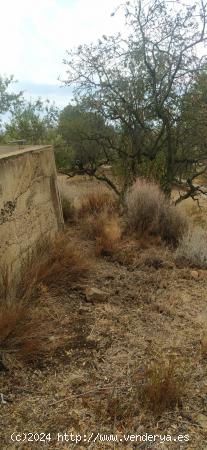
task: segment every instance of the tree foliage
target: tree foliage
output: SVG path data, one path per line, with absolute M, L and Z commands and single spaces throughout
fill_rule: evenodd
M 73 106 L 69 105 L 60 113 L 59 126 L 59 131 L 67 145 L 73 152 L 73 163 L 82 169 L 86 166 L 90 166 L 92 168 L 105 157 L 104 149 L 105 139 L 109 132 L 109 128 L 105 125 L 103 117 L 92 112 L 87 112 L 79 105 Z
M 16 140 L 21 139 L 25 139 L 27 144 L 38 144 L 51 142 L 55 136 L 58 120 L 58 109 L 54 105 L 49 103 L 49 101 L 44 102 L 40 99 L 34 101 L 28 101 L 24 100 L 20 103 L 16 105 L 13 111 L 11 121 L 5 125 L 7 138 Z
M 199 139 L 199 131 L 197 135 L 198 142 L 189 139 L 185 142 L 181 137 L 187 133 L 185 114 L 195 88 L 195 78 L 206 69 L 206 62 L 196 49 L 206 41 L 206 6 L 202 0 L 189 5 L 180 3 L 176 9 L 170 2 L 163 0 L 153 0 L 147 1 L 136 0 L 127 2 L 123 7 L 126 19 L 126 31 L 124 37 L 120 34 L 108 37 L 104 36 L 96 44 L 84 45 L 68 52 L 68 57 L 65 61 L 67 68 L 66 85 L 73 85 L 76 97 L 87 104 L 88 110 L 100 115 L 118 131 L 120 138 L 110 144 L 118 156 L 124 161 L 129 180 L 143 174 L 151 164 L 156 169 L 162 161 L 161 184 L 166 193 L 170 194 L 174 183 L 181 183 L 181 174 L 187 170 L 186 184 L 187 194 L 194 197 L 200 191 L 192 183 L 199 173 L 206 155 L 206 148 Z M 188 116 L 188 126 L 193 130 L 193 117 Z M 195 106 L 199 109 L 200 99 L 194 105 L 194 118 L 195 116 Z M 193 156 L 196 148 L 196 162 Z M 188 144 L 188 151 L 184 150 Z
M 12 112 L 15 107 L 19 104 L 22 98 L 22 92 L 18 93 L 18 94 L 10 92 L 10 89 L 11 85 L 14 81 L 14 77 L 12 76 L 8 77 L 4 77 L 0 75 L 0 115 L 1 115 L 7 112 Z
M 83 100 L 81 104 L 69 105 L 60 113 L 58 130 L 59 134 L 63 140 L 62 144 L 57 142 L 56 149 L 56 159 L 59 166 L 59 170 L 71 176 L 78 174 L 88 174 L 104 181 L 112 187 L 116 192 L 116 188 L 112 181 L 105 176 L 100 174 L 100 169 L 103 164 L 107 164 L 112 161 L 114 157 L 111 143 L 117 139 L 115 131 L 111 125 L 107 124 L 103 116 L 98 113 L 88 110 Z M 61 168 L 61 162 L 63 165 Z

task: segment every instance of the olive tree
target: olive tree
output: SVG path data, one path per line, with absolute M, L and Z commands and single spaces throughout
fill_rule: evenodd
M 114 129 L 109 124 L 105 123 L 103 116 L 98 113 L 92 111 L 88 111 L 83 101 L 81 104 L 71 105 L 66 106 L 60 114 L 58 130 L 59 134 L 62 138 L 62 144 L 55 146 L 56 152 L 56 158 L 59 167 L 59 171 L 69 176 L 73 176 L 77 174 L 87 174 L 105 182 L 116 191 L 116 187 L 112 181 L 105 175 L 100 173 L 100 168 L 104 165 L 112 161 L 113 157 L 113 152 L 111 148 L 111 142 L 115 140 L 116 136 Z M 116 194 L 119 194 L 118 189 Z
M 165 0 L 150 0 L 146 2 L 141 0 L 133 0 L 121 5 L 112 15 L 117 14 L 123 9 L 126 19 L 126 30 L 124 35 L 104 36 L 95 44 L 79 46 L 77 49 L 68 51 L 68 56 L 64 62 L 67 67 L 67 77 L 64 84 L 73 86 L 76 97 L 80 99 L 84 97 L 88 109 L 101 115 L 107 121 L 113 124 L 123 138 L 115 142 L 111 142 L 111 146 L 118 156 L 125 160 L 128 170 L 128 181 L 143 174 L 143 167 L 158 160 L 162 162 L 162 187 L 169 196 L 174 183 L 180 183 L 180 166 L 189 161 L 190 176 L 191 184 L 201 170 L 196 170 L 205 155 L 199 155 L 198 164 L 190 164 L 192 148 L 190 144 L 188 153 L 184 158 L 180 151 L 180 145 L 177 137 L 183 111 L 183 102 L 191 88 L 195 75 L 201 71 L 205 65 L 205 58 L 199 55 L 198 49 L 206 40 L 206 5 L 203 0 L 197 0 L 191 6 L 177 2 L 177 8 L 171 3 Z M 186 188 L 188 193 L 193 192 L 186 180 Z
M 21 103 L 22 99 L 22 92 L 17 93 L 11 92 L 11 86 L 14 82 L 14 76 L 6 77 L 0 75 L 0 128 L 1 130 L 2 121 L 2 117 L 5 113 L 12 112 L 13 112 L 16 107 Z
M 37 144 L 48 143 L 52 142 L 55 137 L 57 130 L 58 118 L 59 112 L 57 107 L 53 104 L 48 101 L 44 102 L 39 98 L 38 100 L 32 101 L 23 100 L 18 104 L 14 107 L 11 119 L 5 126 L 7 137 L 11 139 L 25 139 L 28 144 Z

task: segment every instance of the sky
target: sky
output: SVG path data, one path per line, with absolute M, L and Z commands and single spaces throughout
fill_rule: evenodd
M 62 60 L 67 57 L 66 50 L 96 40 L 104 34 L 110 35 L 122 30 L 123 24 L 123 17 L 118 14 L 111 18 L 111 14 L 120 3 L 121 0 L 1 0 L 0 52 L 0 75 L 13 75 L 17 81 L 16 90 L 24 90 L 26 98 L 35 98 L 39 96 L 55 101 L 59 107 L 63 107 L 70 101 L 72 93 L 70 88 L 60 88 L 59 77 L 64 79 L 65 69 Z

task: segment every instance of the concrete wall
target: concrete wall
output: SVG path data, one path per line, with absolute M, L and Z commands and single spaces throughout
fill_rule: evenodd
M 36 244 L 45 238 L 51 237 L 59 230 L 63 228 L 63 219 L 58 190 L 57 185 L 56 170 L 53 149 L 49 146 L 43 146 L 41 147 L 33 147 L 4 154 L 0 154 L 0 268 L 6 265 L 12 267 L 17 274 L 18 269 L 28 253 L 28 249 L 34 249 Z

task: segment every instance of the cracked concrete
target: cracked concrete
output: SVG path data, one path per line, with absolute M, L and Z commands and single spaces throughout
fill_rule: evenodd
M 44 239 L 52 237 L 57 231 L 63 228 L 63 219 L 62 212 L 57 185 L 56 170 L 53 151 L 50 146 L 43 146 L 7 154 L 0 157 L 0 268 L 6 265 L 12 268 L 13 272 L 17 273 L 25 256 L 30 250 L 35 248 L 35 245 Z

